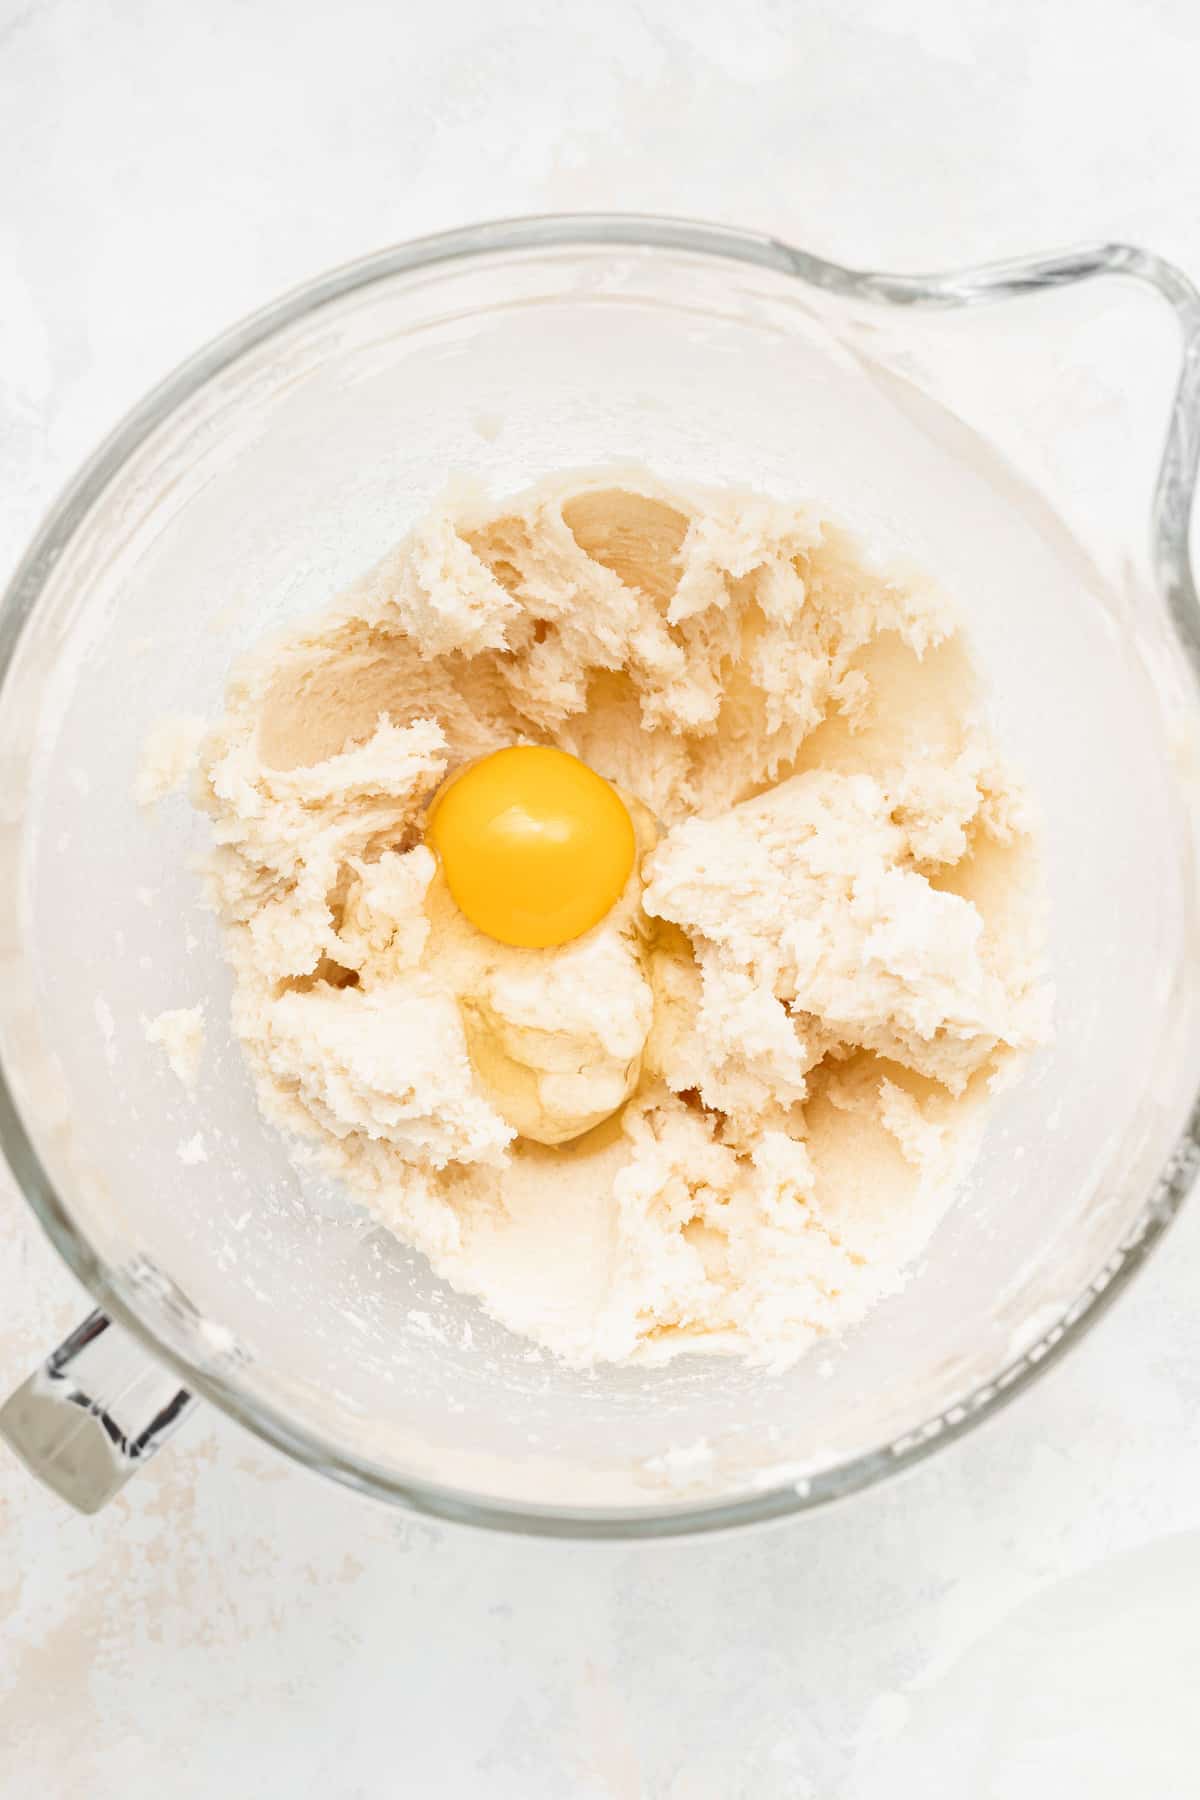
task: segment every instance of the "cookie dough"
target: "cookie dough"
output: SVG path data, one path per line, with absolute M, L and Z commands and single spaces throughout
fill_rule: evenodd
M 168 1010 L 149 1020 L 143 1020 L 143 1031 L 147 1042 L 160 1046 L 165 1053 L 170 1069 L 185 1089 L 192 1090 L 196 1086 L 203 1058 L 205 1038 L 204 1007 L 198 1005 L 191 1008 Z
M 328 612 L 253 653 L 231 678 L 226 715 L 204 744 L 198 791 L 215 833 L 208 879 L 236 979 L 234 1018 L 266 1114 L 451 1281 L 511 1328 L 578 1364 L 722 1350 L 783 1364 L 899 1286 L 973 1155 L 988 1093 L 1049 1030 L 1041 963 L 1037 863 L 1026 800 L 995 752 L 951 604 L 921 579 L 884 568 L 814 508 L 611 472 L 551 480 L 507 502 L 459 498 L 438 508 Z M 457 911 L 422 834 L 429 801 L 445 778 L 491 750 L 532 741 L 567 749 L 617 786 L 634 819 L 640 850 L 622 898 L 585 936 L 551 949 L 514 949 L 482 935 Z

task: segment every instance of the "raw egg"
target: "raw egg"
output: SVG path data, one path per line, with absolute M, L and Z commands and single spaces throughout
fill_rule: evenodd
M 451 894 L 463 914 L 481 931 L 505 944 L 527 947 L 556 946 L 582 935 L 605 916 L 623 891 L 633 866 L 637 845 L 630 813 L 614 788 L 578 758 L 552 747 L 516 746 L 487 755 L 454 778 L 434 801 L 425 837 L 438 856 Z

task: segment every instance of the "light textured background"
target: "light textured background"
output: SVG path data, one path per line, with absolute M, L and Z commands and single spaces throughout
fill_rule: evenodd
M 508 1800 L 874 1800 L 878 1797 L 1196 1796 L 1200 1780 L 1200 1208 L 1193 1205 L 1133 1292 L 1066 1366 L 997 1422 L 896 1486 L 809 1521 L 726 1540 L 633 1549 L 539 1544 L 441 1529 L 386 1514 L 299 1474 L 210 1414 L 97 1521 L 71 1518 L 0 1459 L 0 1793 L 15 1800 L 484 1796 Z M 263 0 L 0 0 L 0 563 L 10 565 L 53 492 L 119 413 L 174 362 L 233 318 L 321 268 L 394 239 L 494 214 L 582 207 L 660 209 L 765 227 L 844 260 L 905 267 L 968 261 L 1098 235 L 1140 239 L 1200 273 L 1200 25 L 1193 0 L 936 0 L 912 6 L 875 0 L 610 0 L 604 5 Z M 81 1297 L 7 1184 L 0 1188 L 0 1389 L 13 1384 L 81 1310 Z

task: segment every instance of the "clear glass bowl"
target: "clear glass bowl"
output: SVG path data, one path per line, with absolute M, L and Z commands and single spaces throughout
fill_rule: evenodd
M 713 1528 L 809 1508 L 893 1474 L 990 1414 L 1079 1337 L 1162 1234 L 1195 1168 L 1200 1002 L 1196 891 L 1197 617 L 1186 535 L 1197 460 L 1198 304 L 1186 279 L 1151 255 L 1113 246 L 930 279 L 850 272 L 760 236 L 666 220 L 582 216 L 491 225 L 398 247 L 312 282 L 206 348 L 135 410 L 61 499 L 15 578 L 1 616 L 0 1136 L 17 1181 L 54 1243 L 103 1308 L 6 1406 L 0 1431 L 76 1505 L 99 1505 L 200 1394 L 299 1461 L 382 1499 L 486 1525 L 561 1535 L 647 1535 Z M 395 541 L 451 476 L 513 489 L 550 470 L 633 456 L 667 474 L 816 496 L 891 553 L 910 554 L 956 594 L 991 686 L 1001 742 L 1030 773 L 1046 819 L 1059 1037 L 1017 1090 L 999 1097 L 978 1170 L 908 1286 L 853 1333 L 784 1374 L 691 1357 L 663 1369 L 571 1372 L 509 1336 L 352 1207 L 304 1183 L 259 1115 L 227 1021 L 228 977 L 190 865 L 206 829 L 181 798 L 144 817 L 132 797 L 146 732 L 164 714 L 216 714 L 231 659 L 269 628 L 319 606 Z M 142 1019 L 205 1001 L 209 1044 L 197 1094 L 187 1097 L 143 1035 Z M 1187 353 L 1159 458 L 1181 324 Z

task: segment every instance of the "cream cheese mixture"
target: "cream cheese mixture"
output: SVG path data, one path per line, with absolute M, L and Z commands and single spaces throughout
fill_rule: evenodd
M 895 1289 L 944 1210 L 976 1147 L 985 1097 L 1048 1032 L 1035 856 L 1026 801 L 993 747 L 951 605 L 925 582 L 881 568 L 845 533 L 805 506 L 609 473 L 551 480 L 512 500 L 445 503 L 330 610 L 256 652 L 234 672 L 225 717 L 203 745 L 199 791 L 216 833 L 209 877 L 236 980 L 234 1018 L 267 1118 L 497 1319 L 578 1365 L 719 1349 L 782 1364 Z M 429 802 L 446 778 L 499 748 L 532 742 L 566 749 L 614 785 L 633 818 L 638 850 L 625 890 L 601 922 L 571 942 L 520 949 L 480 933 L 459 910 L 424 834 Z

